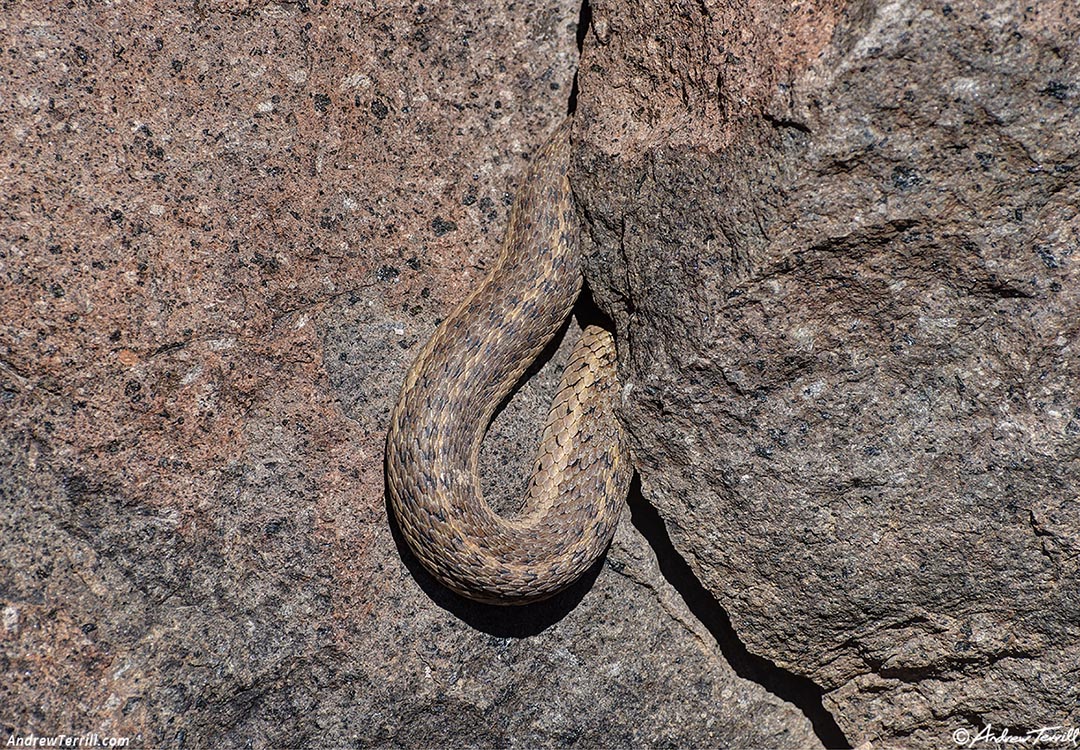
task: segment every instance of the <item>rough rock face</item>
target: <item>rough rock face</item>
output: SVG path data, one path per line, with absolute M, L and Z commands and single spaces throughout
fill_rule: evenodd
M 577 3 L 529 0 L 474 9 L 466 4 L 203 1 L 7 8 L 0 15 L 0 195 L 0 739 L 65 733 L 129 737 L 139 746 L 839 746 L 943 746 L 956 728 L 1078 725 L 1078 382 L 1077 175 L 1080 19 L 1069 4 L 948 3 L 594 2 L 582 30 L 575 186 L 591 243 L 590 285 L 618 327 L 625 407 L 642 481 L 606 561 L 578 586 L 550 603 L 510 612 L 461 602 L 432 583 L 401 548 L 386 517 L 381 459 L 387 414 L 416 350 L 494 256 L 523 163 L 565 113 L 576 63 Z M 484 453 L 485 489 L 500 508 L 512 511 L 568 341 L 497 418 Z
M 0 195 L 0 673 L 0 743 L 34 734 L 125 736 L 144 747 L 428 746 L 817 746 L 844 742 L 815 685 L 745 650 L 709 593 L 688 573 L 653 509 L 638 496 L 603 567 L 576 589 L 549 604 L 511 612 L 464 604 L 434 586 L 397 547 L 386 513 L 381 460 L 387 415 L 407 366 L 436 323 L 477 279 L 498 248 L 510 197 L 527 158 L 566 111 L 576 59 L 576 3 L 530 0 L 472 8 L 463 3 L 195 1 L 174 3 L 12 4 L 0 13 Z M 500 417 L 485 457 L 491 494 L 519 488 L 562 354 L 557 354 Z
M 824 702 L 852 744 L 916 747 L 950 746 L 953 732 L 988 726 L 1018 734 L 1045 726 L 1080 726 L 1080 11 L 1074 3 L 897 2 L 803 3 L 786 15 L 776 3 L 643 3 L 596 0 L 581 63 L 575 184 L 592 245 L 591 288 L 617 324 L 625 407 L 645 496 L 668 525 L 674 545 L 725 611 L 748 650 L 812 680 L 826 691 Z

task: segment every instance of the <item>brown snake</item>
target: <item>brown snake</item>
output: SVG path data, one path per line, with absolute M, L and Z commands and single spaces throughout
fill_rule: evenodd
M 391 419 L 386 451 L 387 480 L 392 506 L 406 542 L 427 570 L 445 586 L 470 599 L 497 604 L 520 604 L 547 598 L 575 581 L 607 549 L 626 498 L 632 471 L 622 432 L 613 411 L 619 388 L 615 370 L 615 346 L 611 334 L 597 326 L 587 326 L 564 371 L 545 426 L 523 509 L 515 519 L 498 516 L 483 499 L 478 478 L 478 458 L 482 440 L 496 409 L 567 319 L 582 286 L 580 234 L 568 177 L 570 119 L 565 120 L 536 155 L 516 196 L 499 260 L 485 280 L 443 322 L 410 368 Z

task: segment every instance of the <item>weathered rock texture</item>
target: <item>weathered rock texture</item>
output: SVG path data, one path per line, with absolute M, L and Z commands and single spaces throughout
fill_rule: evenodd
M 622 378 L 628 391 L 623 416 L 632 433 L 644 495 L 668 524 L 674 545 L 723 608 L 750 651 L 813 680 L 849 741 L 876 746 L 941 747 L 952 744 L 952 731 L 991 724 L 1018 734 L 1040 726 L 1080 726 L 1080 89 L 1080 8 L 1068 1 L 1026 4 L 974 2 L 645 3 L 596 0 L 581 63 L 575 183 L 592 244 L 591 289 L 617 323 Z
M 198 1 L 178 3 L 5 3 L 0 16 L 0 533 L 0 738 L 97 732 L 149 747 L 741 746 L 810 747 L 844 742 L 814 686 L 744 651 L 712 598 L 683 568 L 654 512 L 639 498 L 604 566 L 576 590 L 544 606 L 509 612 L 464 604 L 436 588 L 396 546 L 383 500 L 382 450 L 388 411 L 417 348 L 495 256 L 513 188 L 527 158 L 566 111 L 576 61 L 577 4 L 567 2 L 433 3 Z M 521 484 L 543 399 L 557 372 L 548 367 L 503 414 L 486 460 L 495 471 L 508 454 L 517 462 L 491 482 L 492 492 Z

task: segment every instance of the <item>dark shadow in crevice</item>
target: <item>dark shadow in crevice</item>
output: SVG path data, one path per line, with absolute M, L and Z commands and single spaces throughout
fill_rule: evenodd
M 589 0 L 583 0 L 579 10 L 579 14 L 576 32 L 576 44 L 579 55 L 583 52 L 584 41 L 592 22 L 593 14 Z
M 644 536 L 656 555 L 662 575 L 679 593 L 690 611 L 713 634 L 722 654 L 738 676 L 757 683 L 773 694 L 797 707 L 809 719 L 816 734 L 824 746 L 831 749 L 850 749 L 851 745 L 831 714 L 824 708 L 822 700 L 823 690 L 808 678 L 794 674 L 747 650 L 736 634 L 726 613 L 718 601 L 695 576 L 689 565 L 674 547 L 664 523 L 658 513 L 643 497 L 639 478 L 635 475 L 628 500 L 633 525 Z
M 576 45 L 580 57 L 583 50 L 584 41 L 592 22 L 592 12 L 589 0 L 583 0 L 582 4 L 580 8 L 576 34 Z M 576 111 L 579 93 L 578 73 L 575 71 L 568 103 L 567 116 L 573 116 Z
M 614 322 L 606 312 L 596 304 L 593 298 L 587 281 L 585 281 L 572 312 L 573 317 L 582 331 L 588 326 L 593 325 L 601 327 L 614 334 L 615 330 Z

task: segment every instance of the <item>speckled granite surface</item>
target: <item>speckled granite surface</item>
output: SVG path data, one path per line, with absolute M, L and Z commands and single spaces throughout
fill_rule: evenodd
M 0 741 L 55 734 L 127 737 L 144 747 L 759 745 L 805 747 L 819 743 L 804 709 L 733 672 L 720 645 L 662 573 L 648 541 L 628 519 L 605 567 L 582 588 L 543 608 L 509 615 L 465 606 L 431 587 L 399 552 L 386 518 L 381 467 L 386 416 L 407 365 L 440 317 L 482 273 L 497 249 L 512 190 L 530 153 L 566 111 L 576 59 L 576 4 L 530 0 L 476 8 L 449 3 L 197 2 L 6 4 L 0 14 L 0 534 Z M 486 458 L 493 489 L 518 486 L 554 369 L 548 367 L 503 414 Z
M 592 289 L 616 319 L 626 403 L 644 495 L 672 528 L 672 542 L 724 608 L 748 648 L 826 688 L 825 704 L 852 743 L 902 748 L 955 746 L 954 737 L 975 739 L 985 727 L 1033 742 L 1032 729 L 1080 726 L 1080 77 L 1080 10 L 1076 3 L 872 2 L 779 4 L 764 2 L 705 4 L 689 9 L 596 0 L 593 24 L 605 29 L 610 43 L 584 49 L 580 87 L 601 93 L 580 103 L 575 180 L 592 243 Z

